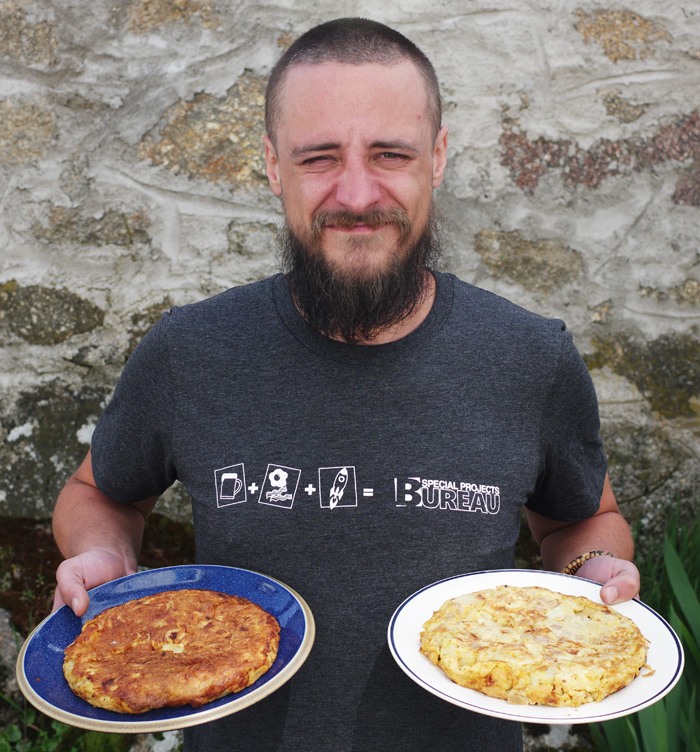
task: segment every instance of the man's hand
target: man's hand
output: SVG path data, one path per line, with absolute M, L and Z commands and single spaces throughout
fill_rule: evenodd
M 77 616 L 82 616 L 87 610 L 89 603 L 88 589 L 126 575 L 135 573 L 137 569 L 135 561 L 128 561 L 122 555 L 106 549 L 93 548 L 74 557 L 67 559 L 60 564 L 56 572 L 57 586 L 54 598 L 53 611 L 64 605 L 69 605 Z
M 52 522 L 54 536 L 60 551 L 66 557 L 57 570 L 57 588 L 54 601 L 54 609 L 67 603 L 79 617 L 86 612 L 89 603 L 87 589 L 137 571 L 137 562 L 146 518 L 156 503 L 157 497 L 129 504 L 116 502 L 100 492 L 96 486 L 92 470 L 91 455 L 89 451 L 84 461 L 62 490 L 57 500 Z
M 604 556 L 599 556 L 588 560 L 581 566 L 576 575 L 601 583 L 601 598 L 603 602 L 610 605 L 628 600 L 638 596 L 640 589 L 640 575 L 636 566 L 631 562 L 624 559 L 613 558 Z
M 609 480 L 606 474 L 598 512 L 591 517 L 574 523 L 556 521 L 542 516 L 530 510 L 526 510 L 528 521 L 534 536 L 540 547 L 544 568 L 556 572 L 562 572 L 573 559 L 589 552 L 601 550 L 612 553 L 615 557 L 597 556 L 586 561 L 575 574 L 602 583 L 601 598 L 607 604 L 618 603 L 635 597 L 640 591 L 640 574 L 632 561 L 634 550 L 633 538 L 629 527 L 620 513 Z

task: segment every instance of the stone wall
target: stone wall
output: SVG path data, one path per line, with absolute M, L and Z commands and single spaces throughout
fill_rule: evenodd
M 540 313 L 565 319 L 591 370 L 598 391 L 612 479 L 624 510 L 651 530 L 674 500 L 697 506 L 700 496 L 700 46 L 700 3 L 696 0 L 489 2 L 482 0 L 408 0 L 328 2 L 187 0 L 1 0 L 0 21 L 0 514 L 48 517 L 58 490 L 86 452 L 91 430 L 131 350 L 162 311 L 268 275 L 276 269 L 275 235 L 281 207 L 267 187 L 261 148 L 263 91 L 270 67 L 293 38 L 309 26 L 337 15 L 364 15 L 391 24 L 416 41 L 434 60 L 443 88 L 445 120 L 451 127 L 448 172 L 438 193 L 448 249 L 447 269 Z M 187 513 L 183 491 L 174 491 L 165 506 L 175 516 Z

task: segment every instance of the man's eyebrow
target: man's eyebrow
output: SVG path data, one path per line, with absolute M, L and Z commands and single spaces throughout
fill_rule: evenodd
M 403 151 L 415 154 L 420 153 L 420 149 L 416 144 L 404 140 L 398 139 L 388 141 L 380 140 L 376 141 L 371 144 L 371 148 L 375 148 L 396 151 Z M 320 143 L 313 143 L 303 144 L 294 148 L 291 152 L 291 157 L 297 157 L 316 152 L 336 150 L 341 148 L 340 144 L 336 142 L 324 142 Z
M 316 143 L 304 144 L 294 148 L 291 153 L 291 157 L 299 156 L 313 152 L 333 150 L 340 148 L 340 144 L 332 142 L 327 142 L 323 143 Z
M 407 151 L 416 154 L 420 152 L 420 148 L 414 143 L 398 139 L 400 140 L 384 141 L 376 141 L 371 144 L 372 148 L 378 148 L 393 151 Z

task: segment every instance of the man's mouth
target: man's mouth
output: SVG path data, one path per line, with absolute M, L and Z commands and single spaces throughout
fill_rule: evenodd
M 315 237 L 319 237 L 323 229 L 327 229 L 354 234 L 369 234 L 388 225 L 396 225 L 403 240 L 411 235 L 411 223 L 403 209 L 395 208 L 393 209 L 375 209 L 359 215 L 344 211 L 320 211 L 314 216 L 312 230 Z
M 377 225 L 370 225 L 358 222 L 351 226 L 347 226 L 329 223 L 325 225 L 323 229 L 329 229 L 341 232 L 356 234 L 367 234 L 375 231 L 386 225 L 385 224 Z

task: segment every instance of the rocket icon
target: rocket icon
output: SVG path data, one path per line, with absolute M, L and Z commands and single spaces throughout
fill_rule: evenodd
M 331 509 L 335 508 L 342 498 L 348 481 L 348 473 L 347 468 L 344 467 L 339 470 L 331 487 L 329 495 L 330 505 Z
M 344 508 L 357 507 L 358 500 L 357 495 L 355 467 L 351 465 L 319 468 L 318 487 L 320 507 L 329 510 Z

